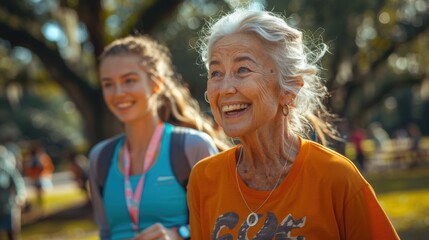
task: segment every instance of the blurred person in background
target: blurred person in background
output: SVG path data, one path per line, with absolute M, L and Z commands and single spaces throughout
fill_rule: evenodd
M 323 43 L 313 53 L 304 43 L 302 32 L 288 25 L 283 17 L 268 11 L 243 9 L 238 8 L 207 27 L 201 42 L 201 56 L 208 71 L 207 96 L 214 118 L 228 136 L 240 139 L 239 145 L 198 162 L 192 170 L 188 187 L 188 201 L 190 212 L 191 239 L 359 239 L 400 239 L 379 203 L 372 188 L 356 167 L 350 160 L 326 147 L 309 139 L 309 132 L 314 129 L 322 143 L 326 144 L 329 138 L 337 138 L 336 130 L 332 126 L 329 113 L 323 102 L 328 93 L 320 76 L 318 62 L 327 49 Z
M 30 180 L 32 185 L 36 191 L 37 204 L 41 207 L 44 203 L 43 198 L 44 192 L 52 188 L 53 187 L 52 178 L 53 173 L 55 168 L 51 158 L 48 154 L 40 144 L 34 144 L 30 147 L 28 155 L 24 163 L 24 169 L 25 174 Z
M 425 154 L 425 150 L 422 148 L 421 143 L 422 137 L 423 137 L 419 127 L 416 123 L 412 122 L 407 125 L 407 129 L 409 136 L 411 142 L 410 143 L 411 158 L 410 167 L 415 167 L 423 165 L 428 158 L 427 154 Z
M 26 198 L 26 188 L 24 180 L 20 172 L 16 167 L 15 163 L 14 155 L 10 152 L 2 145 L 0 145 L 0 229 L 5 231 L 8 239 L 11 240 L 18 239 L 21 226 L 21 208 L 24 206 Z M 4 239 L 1 236 L 2 232 L 0 232 L 0 239 Z
M 116 144 L 111 159 L 98 159 L 102 149 L 113 141 L 106 140 L 96 145 L 90 152 L 90 177 L 91 197 L 100 234 L 100 239 L 142 239 L 146 240 L 165 239 L 189 239 L 188 212 L 185 190 L 174 175 L 170 160 L 176 156 L 170 156 L 173 131 L 179 126 L 183 127 L 185 134 L 180 155 L 185 155 L 191 168 L 199 160 L 226 148 L 222 132 L 215 131 L 213 123 L 200 111 L 197 101 L 191 97 L 189 91 L 180 81 L 180 77 L 172 64 L 169 49 L 147 35 L 125 37 L 115 41 L 106 47 L 100 58 L 99 73 L 104 100 L 109 109 L 123 125 L 124 133 Z M 98 185 L 100 172 L 96 161 L 111 162 L 102 191 Z
M 366 158 L 365 153 L 363 147 L 363 142 L 366 138 L 366 133 L 365 129 L 358 126 L 354 126 L 349 136 L 349 139 L 352 143 L 354 147 L 355 151 L 355 158 L 357 163 L 360 170 L 364 171 L 366 170 L 366 166 L 365 164 L 367 159 Z
M 88 195 L 89 195 L 88 183 L 89 173 L 89 162 L 86 156 L 82 154 L 78 154 L 76 151 L 72 150 L 68 155 L 69 164 L 69 168 L 78 187 Z
M 389 167 L 390 163 L 390 159 L 386 158 L 386 152 L 388 152 L 391 148 L 392 146 L 388 143 L 390 143 L 390 137 L 386 130 L 383 128 L 381 123 L 379 122 L 372 122 L 369 126 L 368 132 L 374 144 L 374 151 L 373 151 L 370 164 L 373 165 L 378 166 Z
M 15 159 L 15 164 L 17 169 L 22 173 L 22 167 L 23 163 L 22 154 L 22 150 L 20 146 L 14 141 L 12 137 L 7 137 L 5 140 L 3 145 L 14 155 Z

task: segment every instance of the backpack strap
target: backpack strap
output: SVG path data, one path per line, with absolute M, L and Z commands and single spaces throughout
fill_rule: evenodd
M 186 188 L 188 181 L 191 168 L 190 164 L 186 156 L 184 143 L 186 134 L 188 133 L 189 129 L 182 127 L 175 126 L 172 131 L 170 143 L 170 162 L 172 169 L 173 173 L 180 184 L 186 192 Z M 111 164 L 115 149 L 115 147 L 123 135 L 119 135 L 112 138 L 106 141 L 99 154 L 96 163 L 97 183 L 99 190 L 101 196 L 103 196 L 103 190 Z
M 191 171 L 191 167 L 186 155 L 185 148 L 185 136 L 190 130 L 184 127 L 175 126 L 172 132 L 170 144 L 170 160 L 172 169 L 175 176 L 178 182 L 179 182 L 186 192 L 190 173 Z
M 123 135 L 121 135 L 113 137 L 106 142 L 100 151 L 100 155 L 99 153 L 96 163 L 97 183 L 99 189 L 100 195 L 101 196 L 103 196 L 103 191 L 104 187 L 111 164 L 115 149 L 115 147 Z

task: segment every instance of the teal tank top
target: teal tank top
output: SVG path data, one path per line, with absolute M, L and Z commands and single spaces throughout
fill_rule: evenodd
M 176 179 L 171 168 L 170 161 L 170 140 L 173 127 L 171 124 L 165 123 L 164 131 L 161 142 L 160 153 L 154 164 L 146 174 L 145 181 L 140 204 L 139 227 L 140 231 L 155 223 L 160 223 L 168 228 L 188 224 L 188 209 L 186 199 L 186 193 L 183 188 Z M 111 239 L 123 239 L 132 238 L 136 235 L 132 228 L 132 224 L 126 204 L 124 190 L 124 175 L 119 171 L 118 160 L 119 150 L 123 143 L 124 139 L 121 139 L 116 147 L 111 166 L 106 180 L 103 201 L 105 208 L 106 216 L 110 227 Z M 135 175 L 130 177 L 130 181 L 134 192 L 141 175 Z

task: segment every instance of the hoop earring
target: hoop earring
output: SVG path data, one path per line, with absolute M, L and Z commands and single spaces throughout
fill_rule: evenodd
M 289 114 L 289 108 L 287 104 L 286 104 L 282 106 L 282 113 L 285 117 L 286 116 Z
M 205 101 L 208 103 L 210 103 L 207 96 L 207 91 L 205 91 L 204 96 Z

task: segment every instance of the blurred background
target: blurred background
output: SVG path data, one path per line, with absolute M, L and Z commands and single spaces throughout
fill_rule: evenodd
M 22 213 L 22 239 L 98 239 L 85 186 L 88 150 L 97 142 L 120 132 L 120 125 L 104 105 L 97 75 L 97 58 L 104 46 L 116 38 L 139 32 L 150 34 L 170 47 L 176 68 L 205 112 L 210 111 L 203 97 L 206 85 L 206 74 L 195 49 L 199 32 L 207 20 L 242 4 L 249 4 L 255 8 L 264 8 L 286 16 L 289 24 L 303 31 L 307 41 L 315 43 L 325 42 L 330 49 L 321 62 L 323 77 L 332 96 L 325 101 L 330 110 L 342 119 L 335 123 L 346 142 L 334 142 L 331 147 L 354 161 L 371 184 L 402 239 L 429 239 L 429 127 L 429 0 L 256 0 L 252 1 L 236 0 L 53 0 L 1 0 L 0 5 L 0 142 L 16 157 L 16 166 L 29 184 L 32 175 L 27 168 L 33 151 L 42 151 L 52 164 L 50 190 L 39 196 L 37 190 L 27 184 L 29 196 Z

